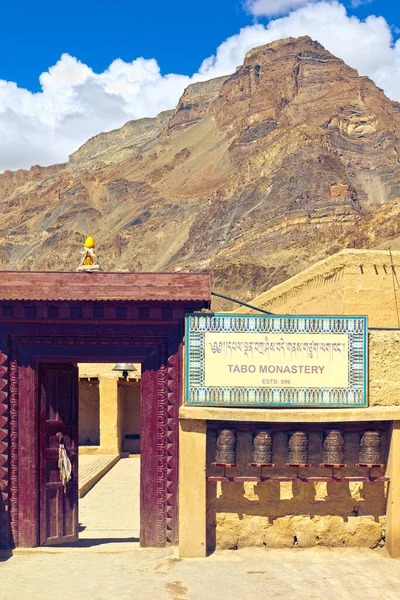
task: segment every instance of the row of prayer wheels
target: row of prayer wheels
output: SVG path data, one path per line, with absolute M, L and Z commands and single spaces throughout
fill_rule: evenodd
M 344 439 L 341 431 L 333 429 L 326 433 L 323 443 L 323 453 L 322 464 L 339 465 L 344 464 Z M 273 435 L 271 430 L 258 430 L 253 433 L 252 452 L 251 462 L 255 464 L 272 464 L 273 446 Z M 221 429 L 218 433 L 216 448 L 215 462 L 219 464 L 236 464 L 236 431 L 231 429 Z M 364 431 L 360 439 L 359 463 L 367 465 L 380 464 L 380 431 Z M 288 445 L 288 465 L 308 465 L 308 433 L 303 431 L 296 431 L 289 434 Z

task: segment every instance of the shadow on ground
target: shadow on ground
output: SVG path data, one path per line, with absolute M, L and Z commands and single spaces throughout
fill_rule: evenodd
M 104 544 L 116 543 L 120 543 L 139 542 L 139 537 L 125 537 L 123 538 L 105 538 L 81 539 L 76 541 L 63 544 L 46 545 L 46 547 L 69 548 L 78 548 L 80 547 L 85 548 L 92 547 Z

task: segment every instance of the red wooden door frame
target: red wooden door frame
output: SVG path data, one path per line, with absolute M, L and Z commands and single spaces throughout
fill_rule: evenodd
M 18 546 L 33 547 L 39 545 L 39 519 L 38 434 L 39 412 L 37 385 L 37 365 L 42 362 L 107 362 L 107 351 L 112 350 L 112 361 L 142 362 L 142 394 L 146 399 L 142 406 L 141 477 L 141 525 L 140 542 L 142 546 L 163 546 L 177 543 L 178 527 L 178 509 L 177 494 L 178 472 L 178 411 L 181 395 L 182 348 L 179 338 L 170 339 L 166 337 L 119 338 L 108 334 L 81 339 L 77 336 L 16 337 L 12 339 L 10 389 L 11 411 L 19 416 L 11 422 L 11 460 L 14 467 L 11 472 L 11 525 L 14 544 Z M 24 434 L 20 436 L 18 423 L 24 423 Z

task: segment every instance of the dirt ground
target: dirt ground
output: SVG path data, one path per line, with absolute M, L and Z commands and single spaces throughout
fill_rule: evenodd
M 38 549 L 22 551 L 0 563 L 0 600 L 47 600 L 66 597 L 82 600 L 211 600 L 244 600 L 248 598 L 270 598 L 276 600 L 379 600 L 398 600 L 400 596 L 400 560 L 390 559 L 384 550 L 330 549 L 326 548 L 273 550 L 248 548 L 234 551 L 219 551 L 205 559 L 179 559 L 177 549 L 143 549 L 131 544 L 102 544 L 98 546 L 61 549 Z

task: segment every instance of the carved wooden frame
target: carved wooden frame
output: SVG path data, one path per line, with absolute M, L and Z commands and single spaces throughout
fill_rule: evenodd
M 48 346 L 124 346 L 132 348 L 156 347 L 157 355 L 157 489 L 156 508 L 156 545 L 160 547 L 177 543 L 178 533 L 178 414 L 181 385 L 181 348 L 171 356 L 168 342 L 172 341 L 167 335 L 150 337 L 125 334 L 121 335 L 102 330 L 89 324 L 91 336 L 80 337 L 79 334 L 69 333 L 61 336 L 55 333 L 20 335 L 11 338 L 11 351 L 9 363 L 10 391 L 9 396 L 5 390 L 7 386 L 7 357 L 0 354 L 0 476 L 4 471 L 7 458 L 7 415 L 9 398 L 10 434 L 10 468 L 9 472 L 10 492 L 3 490 L 3 496 L 10 504 L 12 538 L 16 547 L 19 542 L 19 484 L 18 461 L 19 435 L 18 413 L 19 397 L 19 383 L 18 358 L 21 345 Z M 157 329 L 155 325 L 153 332 Z
M 9 402 L 9 394 L 8 390 L 9 384 L 8 380 L 9 376 L 9 370 L 8 355 L 1 351 L 0 356 L 0 532 L 5 547 L 9 547 L 11 543 L 11 533 L 9 520 L 10 498 L 11 493 L 10 484 L 10 432 L 11 420 Z M 16 417 L 14 413 L 12 417 L 14 424 Z

